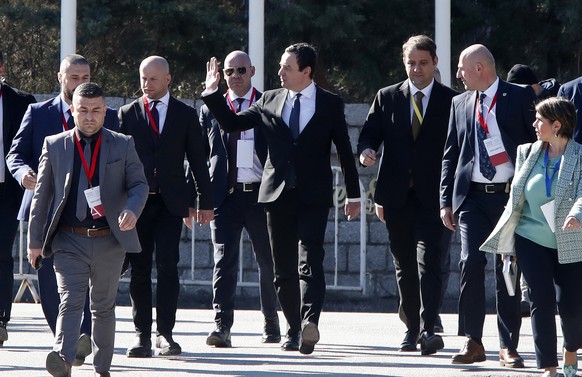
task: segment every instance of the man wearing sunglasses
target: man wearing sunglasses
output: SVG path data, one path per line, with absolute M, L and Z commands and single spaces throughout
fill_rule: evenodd
M 323 247 L 329 209 L 333 203 L 332 173 L 330 164 L 331 142 L 335 144 L 345 179 L 348 199 L 345 206 L 345 213 L 350 221 L 358 215 L 360 209 L 358 176 L 345 119 L 343 101 L 336 95 L 320 88 L 313 81 L 317 58 L 315 48 L 307 43 L 298 43 L 288 47 L 282 55 L 278 73 L 283 88 L 266 91 L 258 102 L 248 109 L 236 114 L 231 111 L 221 94 L 217 91 L 220 75 L 216 58 L 212 58 L 207 64 L 206 88 L 202 98 L 225 131 L 244 131 L 258 127 L 266 138 L 268 153 L 257 200 L 265 205 L 275 271 L 275 283 L 282 310 L 288 323 L 286 338 L 281 347 L 286 351 L 299 351 L 304 354 L 311 354 L 320 337 L 318 325 L 325 294 L 325 281 L 323 263 L 325 251 Z
M 231 347 L 230 329 L 233 323 L 235 294 L 239 259 L 239 246 L 243 228 L 245 228 L 251 240 L 259 272 L 259 286 L 261 311 L 264 316 L 264 329 L 262 339 L 263 343 L 278 343 L 281 339 L 277 310 L 278 304 L 274 283 L 273 263 L 269 241 L 266 216 L 264 206 L 258 203 L 258 191 L 267 154 L 267 145 L 263 134 L 257 127 L 241 132 L 225 133 L 207 106 L 203 105 L 200 111 L 200 122 L 204 134 L 213 191 L 215 217 L 211 224 L 212 238 L 214 249 L 213 300 L 216 326 L 205 341 L 208 345 L 218 347 Z M 233 51 L 225 58 L 223 71 L 228 89 L 224 97 L 225 102 L 232 112 L 237 112 L 247 109 L 262 96 L 252 85 L 251 79 L 255 72 L 248 55 L 242 51 Z

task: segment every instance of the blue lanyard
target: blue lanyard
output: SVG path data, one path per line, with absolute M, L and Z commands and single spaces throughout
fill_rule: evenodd
M 550 148 L 546 147 L 544 159 L 545 176 L 546 194 L 549 199 L 551 196 L 551 188 L 552 182 L 555 176 L 559 169 L 561 161 L 561 156 L 560 158 L 556 163 L 554 169 L 554 170 L 551 176 L 552 177 L 548 176 L 547 168 L 549 161 L 549 149 Z

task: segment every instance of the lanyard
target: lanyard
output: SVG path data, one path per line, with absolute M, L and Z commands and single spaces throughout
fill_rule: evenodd
M 74 137 L 82 164 L 86 175 L 88 179 L 89 186 L 92 187 L 92 179 L 95 173 L 97 157 L 98 155 L 102 138 L 102 132 L 99 136 L 96 143 L 95 148 L 92 154 L 91 163 L 90 169 L 87 163 L 83 149 L 80 142 L 75 132 Z
M 411 95 L 410 96 L 410 101 L 414 111 L 419 121 L 419 124 L 422 125 L 423 121 L 423 116 L 420 111 L 420 110 L 417 105 L 415 100 L 412 98 L 415 96 Z M 421 92 L 420 90 L 419 92 Z
M 160 134 L 158 126 L 155 122 L 150 110 L 149 105 L 147 98 L 147 97 L 144 96 L 143 98 L 144 104 L 145 109 L 148 116 L 149 121 L 150 125 L 154 131 L 159 137 L 160 135 Z
M 562 157 L 556 162 L 553 173 L 552 172 L 551 178 L 549 175 L 548 177 L 547 168 L 549 161 L 549 150 L 547 146 L 546 149 L 544 157 L 545 178 L 546 194 L 549 199 L 551 196 L 551 188 L 552 182 L 554 178 L 560 167 L 560 165 Z
M 62 125 L 64 130 L 67 131 L 69 130 L 68 123 L 64 116 L 62 104 L 62 100 L 60 101 L 61 105 L 61 117 Z M 71 115 L 72 117 L 72 114 Z
M 231 109 L 231 111 L 236 113 L 236 109 L 234 105 L 234 104 L 230 98 L 230 97 L 227 91 L 226 99 L 227 97 L 227 101 Z M 249 101 L 249 107 L 252 105 L 256 95 L 256 90 L 253 86 L 253 90 Z
M 494 97 L 486 115 L 484 119 L 483 116 L 479 110 L 479 108 L 478 99 L 476 104 L 477 110 L 477 117 L 478 121 L 485 131 L 487 135 L 488 134 L 489 134 L 487 125 L 486 120 L 489 114 L 495 105 L 496 104 L 497 96 L 497 92 Z

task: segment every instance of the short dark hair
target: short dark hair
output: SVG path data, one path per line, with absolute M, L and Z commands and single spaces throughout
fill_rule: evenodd
M 315 47 L 307 43 L 301 42 L 303 43 L 297 43 L 290 46 L 285 49 L 285 52 L 292 53 L 296 55 L 298 66 L 300 71 L 303 71 L 307 66 L 311 67 L 310 78 L 313 79 L 317 62 L 317 53 Z
M 561 126 L 556 135 L 560 135 L 570 139 L 572 138 L 576 124 L 576 110 L 572 101 L 561 97 L 550 97 L 538 103 L 535 108 L 536 112 L 540 114 L 544 118 L 548 119 L 550 122 L 559 121 Z
M 60 65 L 60 72 L 64 72 L 70 65 L 85 65 L 89 66 L 90 65 L 86 58 L 78 54 L 70 54 L 66 56 L 65 56 L 61 62 Z
M 77 96 L 85 98 L 94 98 L 105 97 L 104 93 L 98 84 L 91 82 L 81 84 L 76 88 L 74 92 L 74 96 Z
M 429 37 L 425 35 L 416 35 L 411 37 L 402 45 L 402 51 L 403 57 L 406 52 L 415 49 L 429 52 L 433 61 L 435 60 L 437 56 L 436 51 L 437 47 L 434 41 Z

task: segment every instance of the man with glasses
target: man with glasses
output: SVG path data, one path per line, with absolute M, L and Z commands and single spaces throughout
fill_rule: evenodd
M 206 148 L 213 191 L 215 217 L 211 224 L 212 238 L 214 249 L 213 298 L 216 327 L 209 335 L 206 341 L 208 345 L 219 347 L 231 347 L 230 329 L 233 323 L 235 294 L 239 261 L 239 246 L 243 227 L 249 233 L 258 267 L 261 311 L 264 316 L 264 329 L 262 339 L 263 343 L 278 343 L 281 339 L 277 308 L 278 304 L 274 283 L 273 263 L 269 241 L 266 216 L 263 205 L 258 203 L 258 191 L 267 154 L 266 140 L 260 130 L 256 128 L 240 132 L 227 133 L 221 130 L 218 123 L 205 104 L 200 111 L 200 122 L 205 136 Z M 260 99 L 262 93 L 252 86 L 251 79 L 256 71 L 248 55 L 242 51 L 233 51 L 225 58 L 223 71 L 228 88 L 225 98 L 228 107 L 234 112 L 245 110 Z
M 236 114 L 231 111 L 218 91 L 220 76 L 216 59 L 212 58 L 207 64 L 206 88 L 202 98 L 223 129 L 229 132 L 249 130 L 258 127 L 265 137 L 269 151 L 262 176 L 258 197 L 259 203 L 265 203 L 269 233 L 275 269 L 275 283 L 282 310 L 289 325 L 285 341 L 281 347 L 284 351 L 299 351 L 304 354 L 311 354 L 320 337 L 318 326 L 325 295 L 325 280 L 323 263 L 325 252 L 323 248 L 329 210 L 333 203 L 332 173 L 330 163 L 331 143 L 335 143 L 345 178 L 347 194 L 345 212 L 348 220 L 355 218 L 360 211 L 358 175 L 345 119 L 343 102 L 340 97 L 321 88 L 314 83 L 317 55 L 314 47 L 306 43 L 298 43 L 288 47 L 282 55 L 278 73 L 283 89 L 266 91 L 258 102 L 248 109 Z

